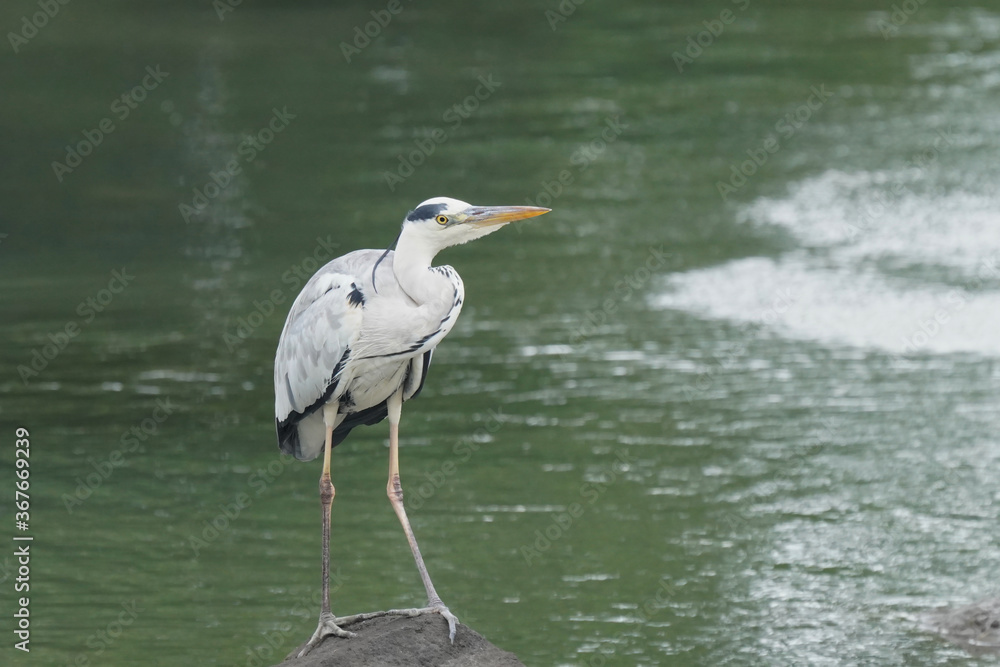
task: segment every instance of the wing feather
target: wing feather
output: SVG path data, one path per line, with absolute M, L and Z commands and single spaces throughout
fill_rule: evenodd
M 330 385 L 335 383 L 353 341 L 361 328 L 361 309 L 349 302 L 353 277 L 345 274 L 331 272 L 320 275 L 308 284 L 293 304 L 280 338 L 275 360 L 275 417 L 282 422 L 293 413 L 304 415 L 310 408 L 317 409 L 316 403 L 325 396 Z
M 316 414 L 324 404 L 339 397 L 342 392 L 338 386 L 340 376 L 351 355 L 351 348 L 356 343 L 362 327 L 364 298 L 358 284 L 364 284 L 362 276 L 365 264 L 372 265 L 371 254 L 375 251 L 358 251 L 334 260 L 322 268 L 307 282 L 291 307 L 278 343 L 274 366 L 275 414 L 279 443 L 282 450 L 305 460 L 315 458 L 322 446 L 323 432 L 321 414 Z

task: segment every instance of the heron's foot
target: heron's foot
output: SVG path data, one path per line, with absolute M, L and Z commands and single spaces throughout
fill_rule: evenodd
M 428 609 L 428 613 L 437 613 L 444 617 L 448 624 L 449 628 L 449 641 L 453 644 L 456 635 L 458 620 L 443 603 L 426 608 Z
M 321 614 L 318 626 L 315 632 L 302 650 L 295 654 L 295 657 L 302 657 L 306 655 L 323 642 L 326 637 L 333 636 L 348 638 L 355 636 L 355 633 L 344 630 L 338 625 L 338 620 L 330 613 L 326 612 Z M 339 619 L 340 624 L 344 624 L 344 619 Z M 288 657 L 292 657 L 291 653 Z
M 363 621 L 389 615 L 412 617 L 434 613 L 439 614 L 447 621 L 449 629 L 449 639 L 452 644 L 456 636 L 458 620 L 442 602 L 430 604 L 426 607 L 420 608 L 398 609 L 363 613 L 342 617 L 338 619 L 341 625 L 348 626 Z

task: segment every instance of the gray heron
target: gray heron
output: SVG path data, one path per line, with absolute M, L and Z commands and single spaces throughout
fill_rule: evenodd
M 447 619 L 450 641 L 454 641 L 457 620 L 439 597 L 428 573 L 404 508 L 398 461 L 398 428 L 403 402 L 417 396 L 425 381 L 434 349 L 454 326 L 464 301 L 464 283 L 452 267 L 431 265 L 440 250 L 489 235 L 511 222 L 544 214 L 551 209 L 525 206 L 476 206 L 443 196 L 423 201 L 405 217 L 394 250 L 357 250 L 329 262 L 308 281 L 292 305 L 278 343 L 274 369 L 276 429 L 280 450 L 305 462 L 324 454 L 319 487 L 322 512 L 322 604 L 318 627 L 299 656 L 305 654 L 329 636 L 348 637 L 353 635 L 340 626 L 385 614 L 415 615 L 435 612 Z M 335 493 L 330 474 L 331 452 L 356 426 L 375 424 L 389 417 L 389 476 L 386 493 L 406 536 L 427 595 L 427 607 L 367 613 L 338 618 L 330 610 L 329 574 L 331 506 Z

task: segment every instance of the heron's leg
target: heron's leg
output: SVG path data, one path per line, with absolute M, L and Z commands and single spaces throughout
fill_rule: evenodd
M 328 414 L 329 408 L 324 408 L 324 415 L 326 423 L 326 435 L 323 468 L 319 485 L 322 513 L 322 604 L 318 627 L 304 648 L 298 653 L 298 657 L 304 656 L 317 646 L 328 636 L 349 637 L 355 635 L 339 627 L 336 617 L 331 612 L 330 599 L 329 576 L 331 523 L 331 508 L 335 493 L 330 474 L 330 468 L 332 444 L 332 433 L 340 418 L 336 414 L 336 407 L 332 407 L 333 415 Z
M 447 620 L 449 628 L 449 638 L 452 643 L 456 635 L 458 620 L 443 603 L 435 589 L 425 566 L 403 505 L 403 495 L 399 477 L 398 454 L 398 426 L 401 412 L 402 396 L 401 390 L 387 401 L 388 415 L 390 423 L 390 447 L 389 480 L 387 486 L 387 494 L 395 512 L 401 523 L 409 543 L 428 596 L 428 605 L 423 608 L 397 609 L 364 613 L 341 617 L 337 619 L 340 625 L 345 627 L 359 622 L 388 615 L 412 617 L 430 613 L 438 613 Z
M 390 435 L 389 474 L 387 493 L 391 504 L 402 526 L 408 541 L 420 575 L 426 590 L 428 601 L 426 609 L 418 610 L 396 610 L 407 615 L 414 615 L 414 611 L 419 613 L 432 612 L 441 614 L 449 623 L 449 638 L 453 643 L 456 632 L 457 619 L 444 604 L 436 591 L 426 568 L 415 537 L 407 517 L 403 502 L 403 493 L 399 476 L 398 453 L 398 427 L 400 419 L 402 402 L 402 388 L 387 401 Z

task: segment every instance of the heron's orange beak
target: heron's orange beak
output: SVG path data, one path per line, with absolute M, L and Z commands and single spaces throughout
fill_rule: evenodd
M 466 211 L 467 217 L 462 224 L 472 224 L 480 227 L 493 226 L 542 215 L 550 211 L 552 209 L 529 206 L 506 206 L 485 207 L 475 206 Z

